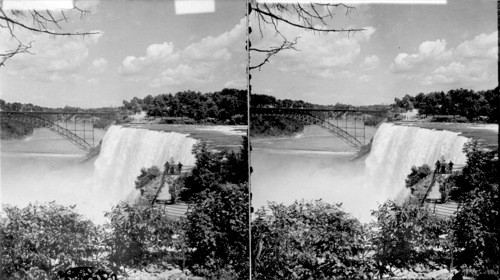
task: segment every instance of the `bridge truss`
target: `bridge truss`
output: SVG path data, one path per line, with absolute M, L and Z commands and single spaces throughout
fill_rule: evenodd
M 0 117 L 2 121 L 9 121 L 27 124 L 37 128 L 47 128 L 59 135 L 67 139 L 81 149 L 87 151 L 96 146 L 94 127 L 94 121 L 98 118 L 110 113 L 95 113 L 73 112 L 32 112 L 10 111 L 0 111 Z
M 343 109 L 313 109 L 291 108 L 251 108 L 250 112 L 251 116 L 267 116 L 288 118 L 298 120 L 306 124 L 317 125 L 339 137 L 355 148 L 360 148 L 366 144 L 365 119 L 368 116 L 384 114 L 387 113 L 383 111 L 367 110 Z

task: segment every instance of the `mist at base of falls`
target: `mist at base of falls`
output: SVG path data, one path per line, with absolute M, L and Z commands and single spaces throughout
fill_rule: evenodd
M 371 153 L 364 160 L 352 161 L 355 156 L 355 151 L 346 147 L 342 141 L 326 132 L 321 132 L 319 128 L 309 127 L 302 136 L 275 140 L 265 139 L 256 141 L 252 153 L 252 166 L 254 171 L 252 175 L 252 203 L 255 208 L 265 207 L 268 201 L 274 201 L 288 205 L 294 201 L 302 199 L 311 200 L 321 199 L 330 203 L 341 203 L 344 209 L 363 222 L 368 222 L 372 219 L 371 212 L 388 199 L 395 199 L 408 193 L 404 182 L 413 165 L 428 164 L 432 167 L 436 161 L 442 157 L 447 161 L 451 160 L 457 165 L 464 164 L 466 159 L 462 149 L 467 139 L 454 132 L 429 130 L 416 127 L 408 127 L 382 124 L 377 131 L 371 132 L 374 137 Z M 318 151 L 313 149 L 318 146 L 324 147 L 330 146 L 330 151 Z
M 53 201 L 65 205 L 75 205 L 78 212 L 98 223 L 102 223 L 105 219 L 102 212 L 110 210 L 112 206 L 122 200 L 133 198 L 137 193 L 135 189 L 135 179 L 140 173 L 141 168 L 155 165 L 162 167 L 164 163 L 172 158 L 176 162 L 180 162 L 186 166 L 193 165 L 195 160 L 191 150 L 197 140 L 190 138 L 185 134 L 170 132 L 161 132 L 113 126 L 104 135 L 100 155 L 93 161 L 81 163 L 84 158 L 83 154 L 64 139 L 46 130 L 36 130 L 34 135 L 25 141 L 2 141 L 1 181 L 1 203 L 23 206 L 29 203 Z

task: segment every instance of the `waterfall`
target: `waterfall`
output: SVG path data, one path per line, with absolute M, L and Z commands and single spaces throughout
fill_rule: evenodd
M 130 200 L 135 198 L 138 194 L 135 188 L 135 180 L 140 174 L 141 168 L 148 168 L 155 165 L 161 170 L 166 161 L 173 159 L 175 163 L 181 162 L 185 166 L 191 166 L 195 164 L 195 159 L 192 153 L 192 149 L 197 140 L 187 137 L 189 135 L 172 132 L 161 132 L 142 129 L 128 128 L 117 126 L 111 126 L 106 133 L 102 141 L 102 145 L 100 153 L 94 164 L 93 187 L 95 191 L 101 191 L 106 190 L 110 199 L 117 201 L 125 199 Z
M 405 187 L 405 180 L 410 172 L 412 166 L 420 166 L 427 163 L 433 169 L 436 161 L 443 157 L 446 162 L 452 161 L 455 165 L 462 165 L 466 163 L 466 157 L 463 152 L 463 148 L 468 139 L 454 132 L 433 130 L 414 127 L 401 126 L 390 124 L 382 124 L 377 131 L 374 137 L 371 151 L 365 162 L 365 190 L 377 190 L 377 200 L 381 203 L 387 199 L 400 199 L 405 196 L 408 192 Z

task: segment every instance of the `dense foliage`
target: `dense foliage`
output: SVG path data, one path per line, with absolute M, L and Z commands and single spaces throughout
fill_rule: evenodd
M 419 109 L 419 113 L 423 115 L 457 115 L 465 117 L 469 121 L 484 121 L 492 123 L 498 122 L 500 98 L 498 87 L 491 90 L 477 91 L 462 89 L 451 90 L 447 92 L 432 92 L 427 94 L 421 93 L 415 96 L 406 95 L 401 99 L 395 98 L 395 102 L 394 107 L 409 110 L 414 108 Z
M 406 203 L 399 205 L 391 201 L 389 201 L 378 207 L 380 208 L 372 213 L 377 219 L 376 225 L 378 230 L 373 240 L 374 248 L 377 250 L 374 256 L 375 260 L 381 264 L 380 268 L 383 270 L 387 267 L 408 268 L 418 264 L 427 266 L 430 263 L 450 265 L 449 246 L 449 241 L 445 236 L 449 233 L 450 225 L 449 221 L 437 218 L 426 206 L 419 203 Z
M 14 102 L 10 103 L 0 99 L 0 109 L 3 111 L 15 111 L 30 112 L 34 111 L 39 112 L 79 112 L 84 113 L 101 112 L 105 112 L 107 117 L 112 118 L 118 112 L 117 108 L 110 107 L 92 108 L 86 109 L 78 107 L 68 106 L 56 108 L 45 107 L 43 106 L 35 105 L 31 103 L 26 103 Z
M 182 178 L 179 178 L 183 183 L 181 194 L 181 199 L 185 201 L 196 201 L 204 190 L 210 190 L 227 183 L 240 185 L 248 182 L 248 163 L 247 138 L 244 136 L 241 150 L 237 153 L 224 151 L 220 152 L 215 152 L 209 151 L 206 143 L 202 142 L 194 146 L 193 151 L 197 162 L 191 172 Z
M 272 117 L 270 116 L 266 117 L 259 116 L 251 118 L 250 131 L 250 136 L 290 136 L 302 132 L 304 128 L 304 123 L 298 120 L 279 117 Z
M 176 254 L 183 254 L 185 249 L 182 242 L 184 233 L 183 230 L 183 221 L 168 217 L 164 211 L 160 208 L 141 205 L 132 205 L 125 203 L 120 203 L 109 212 L 105 214 L 111 221 L 105 226 L 110 229 L 111 235 L 105 244 L 110 248 L 109 261 L 120 265 L 126 265 L 134 267 L 140 267 L 149 264 L 160 264 L 165 261 L 170 261 L 177 258 Z M 174 248 L 182 251 L 178 253 L 170 252 L 169 248 Z
M 81 215 L 76 212 L 73 205 L 69 207 L 58 205 L 52 202 L 47 204 L 30 204 L 23 208 L 8 206 L 3 207 L 5 217 L 0 218 L 2 249 L 2 279 L 46 279 L 53 276 L 58 269 L 69 266 L 72 262 L 84 265 L 96 265 L 101 260 L 103 251 L 100 245 L 102 241 L 102 230 L 94 225 L 91 221 L 83 219 Z M 33 275 L 34 271 L 38 276 Z
M 32 135 L 33 131 L 33 127 L 29 125 L 23 125 L 25 124 L 6 122 L 8 121 L 1 120 L 0 123 L 0 139 L 21 139 L 28 136 Z
M 160 176 L 161 172 L 157 166 L 153 166 L 149 168 L 143 168 L 140 170 L 140 174 L 135 182 L 135 185 L 136 189 L 142 190 L 144 187 L 157 177 Z
M 243 136 L 242 147 L 238 153 L 232 152 L 221 152 L 209 151 L 205 142 L 195 146 L 193 150 L 196 160 L 195 167 L 185 176 L 179 177 L 175 182 L 181 182 L 181 199 L 189 201 L 192 206 L 188 215 L 186 234 L 188 247 L 197 248 L 189 254 L 189 266 L 197 274 L 213 279 L 248 279 L 249 272 L 248 251 L 249 214 L 248 165 L 248 139 Z
M 430 167 L 426 164 L 423 165 L 418 167 L 414 166 L 412 166 L 410 174 L 408 175 L 406 180 L 405 181 L 406 187 L 411 187 L 415 185 L 423 179 L 425 178 L 432 173 Z
M 461 201 L 462 205 L 455 222 L 454 229 L 457 251 L 458 264 L 466 265 L 474 271 L 478 272 L 493 271 L 498 275 L 500 271 L 500 225 L 498 221 L 500 220 L 499 209 L 500 209 L 499 186 L 498 150 L 490 151 L 479 150 L 477 142 L 471 142 L 465 146 L 464 150 L 467 155 L 467 164 L 459 175 L 454 180 L 456 185 L 452 190 L 451 194 L 454 199 Z
M 472 194 L 471 192 L 476 190 L 483 191 L 493 192 L 497 191 L 499 179 L 498 166 L 498 150 L 490 151 L 480 149 L 477 141 L 472 141 L 465 144 L 464 151 L 467 156 L 467 163 L 458 176 L 456 176 L 454 180 L 455 186 L 451 191 L 452 200 L 462 201 L 470 198 Z
M 248 188 L 246 184 L 220 184 L 201 193 L 202 198 L 196 202 L 187 216 L 188 224 L 186 234 L 189 248 L 197 248 L 189 254 L 190 266 L 195 273 L 213 279 L 249 279 L 249 255 L 248 251 L 249 241 L 249 203 Z
M 148 95 L 142 99 L 135 97 L 129 101 L 123 100 L 123 108 L 135 113 L 142 111 L 146 111 L 148 116 L 155 117 L 184 117 L 191 118 L 199 122 L 210 121 L 221 124 L 246 124 L 247 120 L 247 94 L 245 90 L 229 89 L 223 89 L 222 91 L 203 94 L 199 92 L 189 91 L 178 92 L 175 94 L 162 94 L 154 96 Z
M 333 205 L 321 201 L 309 202 L 300 201 L 288 206 L 282 204 L 270 203 L 268 215 L 264 210 L 258 210 L 256 219 L 252 223 L 253 267 L 254 271 L 252 275 L 256 279 L 325 279 L 342 278 L 360 279 L 366 275 L 373 275 L 374 267 L 374 262 L 368 257 L 369 249 L 366 245 L 364 230 L 361 223 L 342 210 L 340 205 Z

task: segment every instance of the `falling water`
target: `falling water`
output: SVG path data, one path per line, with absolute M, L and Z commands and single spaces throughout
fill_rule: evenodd
M 176 163 L 180 162 L 186 166 L 193 165 L 195 160 L 192 149 L 197 140 L 187 137 L 187 135 L 173 132 L 160 132 L 142 129 L 126 128 L 116 126 L 112 126 L 108 130 L 103 140 L 100 154 L 94 163 L 95 169 L 93 179 L 93 186 L 94 190 L 107 189 L 116 200 L 127 199 L 133 199 L 137 194 L 134 183 L 137 177 L 140 173 L 141 168 L 146 167 L 157 166 L 161 168 L 165 163 L 171 159 Z
M 463 148 L 468 139 L 454 132 L 433 130 L 414 127 L 400 126 L 389 124 L 382 124 L 377 131 L 374 137 L 371 151 L 365 162 L 365 169 L 364 173 L 365 181 L 365 189 L 376 190 L 377 196 L 387 199 L 398 199 L 405 196 L 405 180 L 410 172 L 412 166 L 419 166 L 426 164 L 433 167 L 435 162 L 443 157 L 446 162 L 452 161 L 457 166 L 465 164 L 466 158 Z

